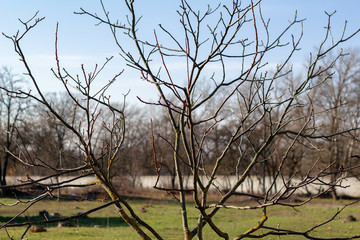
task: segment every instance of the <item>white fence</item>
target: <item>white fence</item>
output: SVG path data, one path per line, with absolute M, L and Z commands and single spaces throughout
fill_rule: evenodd
M 246 179 L 244 183 L 239 186 L 238 191 L 247 193 L 245 192 L 261 193 L 271 185 L 271 178 L 267 177 L 265 179 L 253 176 Z M 354 177 L 342 179 L 342 185 L 344 188 L 337 187 L 337 192 L 339 195 L 353 197 L 360 197 L 360 181 Z M 216 177 L 214 182 L 217 188 L 224 190 L 231 188 L 237 180 L 237 176 L 223 176 L 225 175 Z M 135 188 L 153 188 L 158 176 L 139 176 L 135 182 Z M 67 184 L 87 184 L 96 181 L 95 177 L 84 177 L 70 182 Z M 171 187 L 171 176 L 161 176 L 157 185 L 159 187 Z M 27 181 L 27 178 L 23 176 L 14 177 L 10 176 L 7 179 L 7 185 L 19 184 L 23 181 Z M 307 193 L 305 192 L 317 193 L 320 188 L 316 185 L 308 185 L 306 189 L 304 188 L 299 189 L 298 193 Z M 189 177 L 184 177 L 184 187 L 190 189 L 193 180 Z M 52 183 L 58 183 L 56 177 L 40 182 L 45 184 Z M 281 180 L 277 180 L 275 190 L 279 190 L 283 187 L 283 183 Z M 74 177 L 59 177 L 60 182 L 72 179 Z M 297 179 L 292 179 L 291 184 L 295 185 L 301 181 Z M 42 178 L 39 176 L 33 176 L 32 179 L 35 180 Z M 203 175 L 202 180 L 206 180 Z M 328 179 L 324 179 L 326 182 Z M 263 183 L 265 180 L 265 186 Z
M 252 193 L 262 193 L 263 191 L 271 186 L 272 182 L 270 177 L 266 177 L 265 179 L 254 176 L 247 178 L 240 186 L 238 189 L 238 192 Z M 360 197 L 360 181 L 354 177 L 342 179 L 341 185 L 345 187 L 337 187 L 337 191 L 338 195 L 343 196 L 356 197 Z M 235 184 L 237 180 L 237 176 L 223 176 L 225 175 L 216 177 L 214 182 L 216 187 L 221 190 L 229 189 Z M 140 176 L 136 182 L 136 187 L 141 188 L 152 188 L 156 182 L 157 176 Z M 318 193 L 319 189 L 320 190 L 318 185 L 311 184 L 304 188 L 300 188 L 297 193 L 305 193 L 309 192 L 313 194 Z M 159 187 L 167 187 L 171 186 L 171 176 L 161 176 L 157 185 Z M 184 177 L 184 188 L 192 189 L 192 179 L 188 177 Z M 274 187 L 273 192 L 276 190 L 280 190 L 284 185 L 281 179 L 276 180 L 276 187 Z M 292 186 L 297 184 L 301 181 L 298 179 L 293 179 L 291 182 Z M 329 179 L 323 179 L 326 183 Z M 202 177 L 204 181 L 206 177 Z M 321 189 L 325 189 L 324 185 Z M 265 180 L 265 186 L 263 183 Z

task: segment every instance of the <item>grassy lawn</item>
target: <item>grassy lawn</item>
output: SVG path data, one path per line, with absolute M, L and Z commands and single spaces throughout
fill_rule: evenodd
M 37 233 L 27 233 L 25 237 L 31 239 L 138 239 L 137 235 L 121 220 L 113 205 L 106 208 L 91 214 L 86 218 L 82 218 L 78 220 L 73 220 L 75 227 L 69 227 L 59 228 L 54 224 L 45 225 L 47 232 Z M 284 207 L 278 207 L 268 208 L 267 212 L 269 219 L 266 223 L 266 226 L 286 228 L 298 231 L 302 231 L 310 228 L 316 224 L 329 219 L 337 210 L 337 209 L 350 202 L 344 200 L 338 201 L 334 201 L 326 199 L 319 199 L 305 206 L 295 209 Z M 140 217 L 152 226 L 166 239 L 183 239 L 180 211 L 176 202 L 167 200 L 141 200 L 129 200 L 133 207 Z M 234 237 L 244 232 L 248 229 L 254 226 L 261 220 L 262 214 L 262 210 L 251 210 L 241 211 L 222 209 L 214 218 L 214 222 L 224 231 L 229 233 L 230 237 Z M 57 212 L 64 216 L 76 215 L 80 212 L 84 212 L 94 207 L 102 205 L 102 202 L 90 201 L 64 201 L 58 202 L 50 200 L 46 200 L 34 205 L 27 211 L 17 219 L 17 222 L 25 221 L 27 217 L 38 216 L 39 211 L 46 209 L 50 214 Z M 360 223 L 357 221 L 344 223 L 344 219 L 351 214 L 360 220 L 360 211 L 359 204 L 349 206 L 331 223 L 316 230 L 316 236 L 329 237 L 345 237 L 357 234 L 360 234 Z M 19 210 L 24 208 L 26 205 L 18 205 L 13 207 L 8 207 L 0 206 L 0 222 L 4 223 L 16 214 Z M 24 231 L 25 227 L 7 228 L 9 234 L 15 239 L 19 239 Z M 195 208 L 188 207 L 190 226 L 195 226 L 197 219 L 197 212 Z M 204 239 L 220 239 L 210 230 L 207 225 L 204 229 Z M 302 237 L 295 236 L 285 237 L 270 236 L 264 239 L 305 239 Z M 4 229 L 0 229 L 0 239 L 8 239 L 7 235 Z M 0 202 L 4 202 L 11 203 L 14 199 L 1 199 Z M 250 203 L 238 202 L 232 204 L 240 206 Z M 266 229 L 261 229 L 257 233 L 265 233 Z M 41 217 L 33 217 L 32 220 L 41 220 Z M 94 225 L 98 225 L 97 229 Z

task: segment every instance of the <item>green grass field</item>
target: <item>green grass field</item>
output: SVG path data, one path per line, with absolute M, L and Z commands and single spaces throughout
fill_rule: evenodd
M 59 228 L 54 224 L 43 225 L 48 231 L 40 233 L 27 233 L 25 238 L 33 240 L 38 239 L 119 239 L 138 239 L 137 235 L 121 220 L 113 205 L 106 208 L 91 214 L 86 218 L 82 218 L 78 220 L 73 220 L 75 227 L 69 227 Z M 319 199 L 295 210 L 288 207 L 276 207 L 268 208 L 267 212 L 269 219 L 266 223 L 267 226 L 286 228 L 301 231 L 310 228 L 316 224 L 329 219 L 337 210 L 337 209 L 350 202 L 344 200 L 338 201 L 334 201 L 326 199 Z M 183 239 L 181 224 L 181 215 L 176 201 L 164 200 L 154 200 L 139 199 L 130 201 L 130 202 L 140 217 L 156 229 L 164 239 Z M 262 210 L 252 210 L 240 211 L 224 209 L 215 216 L 214 220 L 222 230 L 229 233 L 230 237 L 234 237 L 244 232 L 248 229 L 254 226 L 261 220 Z M 51 214 L 57 212 L 64 216 L 68 216 L 75 215 L 80 212 L 84 212 L 94 207 L 102 205 L 102 202 L 90 201 L 62 201 L 58 202 L 50 200 L 46 200 L 36 204 L 18 218 L 16 222 L 25 221 L 26 217 L 38 216 L 39 211 L 46 209 Z M 334 221 L 316 230 L 316 236 L 329 237 L 348 237 L 356 234 L 360 234 L 360 223 L 357 221 L 344 223 L 344 219 L 351 214 L 360 220 L 360 211 L 359 204 L 354 204 L 345 209 Z M 8 207 L 0 206 L 0 222 L 3 223 L 7 221 L 16 214 L 19 210 L 24 208 L 26 205 L 18 205 L 14 207 Z M 15 239 L 19 239 L 26 228 L 27 227 L 19 227 L 17 228 L 7 228 L 9 235 Z M 197 214 L 196 209 L 188 206 L 190 226 L 195 226 L 197 219 Z M 220 239 L 210 230 L 207 225 L 204 229 L 204 239 Z M 304 239 L 304 237 L 288 236 L 271 236 L 264 239 Z M 0 239 L 9 239 L 4 229 L 0 229 Z M 15 199 L 1 199 L 0 202 L 11 203 Z M 250 203 L 248 202 L 232 203 L 240 206 Z M 101 225 L 102 227 L 95 228 L 94 225 Z M 38 220 L 42 218 L 39 217 L 31 219 Z M 267 230 L 259 230 L 259 234 Z

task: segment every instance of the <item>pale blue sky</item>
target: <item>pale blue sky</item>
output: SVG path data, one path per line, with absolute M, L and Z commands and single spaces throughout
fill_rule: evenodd
M 0 31 L 10 35 L 16 34 L 17 29 L 22 27 L 17 18 L 26 20 L 39 10 L 39 17 L 47 18 L 28 35 L 23 43 L 23 49 L 35 74 L 39 80 L 44 91 L 57 91 L 60 86 L 52 76 L 50 68 L 55 66 L 54 53 L 54 39 L 56 23 L 59 22 L 59 51 L 63 65 L 78 74 L 80 65 L 84 63 L 89 71 L 96 63 L 101 64 L 106 57 L 115 56 L 115 60 L 111 63 L 104 74 L 100 76 L 99 83 L 105 82 L 114 74 L 126 67 L 117 54 L 117 50 L 108 28 L 103 25 L 95 26 L 96 21 L 86 16 L 75 15 L 72 13 L 82 7 L 92 12 L 101 12 L 101 7 L 98 0 L 74 0 L 70 1 L 40 0 L 0 0 Z M 308 19 L 304 24 L 304 38 L 301 46 L 303 51 L 295 56 L 293 62 L 301 63 L 315 46 L 319 44 L 322 38 L 327 20 L 324 11 L 331 12 L 338 10 L 333 19 L 333 30 L 335 34 L 340 34 L 345 20 L 348 20 L 348 33 L 360 27 L 360 0 L 348 0 L 344 1 L 332 0 L 264 0 L 262 4 L 263 15 L 267 18 L 271 18 L 271 28 L 274 33 L 286 26 L 288 20 L 293 18 L 294 12 L 298 9 L 298 17 Z M 178 23 L 178 18 L 175 12 L 178 1 L 172 0 L 134 0 L 140 14 L 144 16 L 142 24 L 143 28 L 139 30 L 142 35 L 149 35 L 153 39 L 153 29 L 158 29 L 157 24 L 161 23 L 171 29 Z M 109 93 L 116 99 L 120 99 L 121 94 L 131 88 L 130 101 L 135 101 L 136 96 L 144 96 L 150 98 L 149 86 L 140 81 L 137 74 L 126 72 Z M 0 65 L 5 65 L 11 67 L 14 73 L 22 73 L 24 69 L 13 50 L 11 41 L 0 35 Z M 104 0 L 105 5 L 109 8 L 114 19 L 123 14 L 121 1 L 109 0 Z M 344 45 L 344 47 L 360 47 L 360 35 Z M 205 1 L 192 1 L 195 3 L 204 5 Z

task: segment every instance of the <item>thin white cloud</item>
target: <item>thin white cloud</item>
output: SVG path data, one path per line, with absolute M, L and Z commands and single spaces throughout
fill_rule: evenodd
M 96 57 L 90 56 L 70 55 L 59 55 L 59 60 L 61 65 L 65 67 L 80 67 L 82 63 L 83 64 L 91 64 L 95 65 L 98 58 Z M 27 58 L 30 64 L 41 67 L 52 67 L 56 66 L 56 60 L 54 55 L 31 55 L 27 57 Z

